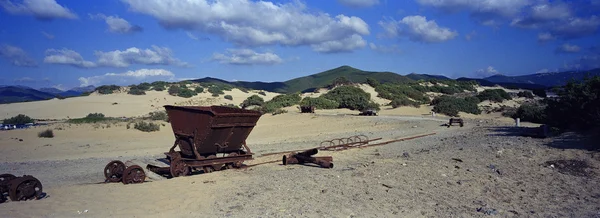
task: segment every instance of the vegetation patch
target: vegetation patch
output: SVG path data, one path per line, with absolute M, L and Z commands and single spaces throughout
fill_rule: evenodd
M 23 114 L 19 114 L 19 115 L 6 119 L 3 120 L 3 124 L 24 125 L 22 124 L 33 123 L 34 121 L 34 120 L 28 116 L 27 116 Z
M 275 96 L 274 98 L 269 101 L 265 102 L 259 109 L 260 112 L 265 113 L 270 113 L 274 112 L 278 109 L 285 107 L 287 107 L 298 104 L 301 100 L 299 93 L 295 93 L 293 94 L 287 94 Z
M 53 130 L 49 129 L 42 131 L 38 133 L 38 137 L 43 138 L 53 138 L 54 136 Z
M 522 91 L 518 93 L 517 94 L 518 97 L 522 97 L 532 99 L 534 98 L 534 94 L 532 92 L 528 91 Z
M 459 116 L 459 112 L 464 112 L 474 114 L 481 114 L 481 110 L 478 107 L 479 99 L 474 97 L 461 98 L 450 96 L 441 96 L 436 98 L 432 101 L 431 105 L 434 105 L 433 112 L 455 117 Z
M 136 129 L 145 132 L 151 132 L 158 131 L 160 130 L 160 126 L 159 124 L 151 123 L 152 122 L 139 121 L 134 124 L 134 129 Z
M 586 130 L 600 127 L 600 76 L 593 76 L 595 77 L 585 78 L 582 82 L 569 81 L 565 86 L 560 89 L 556 90 L 558 97 L 557 99 L 552 99 L 547 101 L 548 105 L 546 108 L 547 123 L 555 127 L 563 129 Z M 597 147 L 600 148 L 600 142 Z
M 94 123 L 106 121 L 115 119 L 113 118 L 105 117 L 105 115 L 101 113 L 91 113 L 86 116 L 87 117 L 81 118 L 69 119 L 68 122 L 71 123 L 77 124 L 84 123 Z
M 203 93 L 204 92 L 204 88 L 202 87 L 196 87 L 194 91 L 197 93 Z
M 98 87 L 94 90 L 96 91 L 100 94 L 113 94 L 115 90 L 116 91 L 120 89 L 120 86 L 114 85 L 103 85 Z
M 379 97 L 393 101 L 396 99 L 408 98 L 413 99 L 410 101 L 415 101 L 418 103 L 429 103 L 429 98 L 424 95 L 424 91 L 426 91 L 424 87 L 416 84 L 412 85 L 402 84 L 382 84 L 378 86 L 374 89 L 378 92 Z M 419 87 L 423 89 L 420 91 L 414 87 Z
M 321 96 L 316 98 L 307 97 L 302 99 L 300 103 L 300 106 L 313 106 L 318 109 L 335 109 L 339 107 L 339 103 L 333 100 Z
M 327 99 L 334 101 L 338 103 L 338 108 L 346 108 L 352 110 L 358 110 L 360 111 L 368 109 L 379 110 L 380 106 L 374 102 L 370 101 L 370 94 L 366 92 L 360 88 L 353 86 L 340 86 L 330 91 L 322 96 Z
M 390 104 L 392 107 L 393 108 L 397 108 L 403 106 L 409 106 L 416 107 L 416 108 L 420 107 L 420 103 L 413 101 L 409 99 L 405 96 L 397 96 L 397 97 L 393 99 L 390 103 Z
M 483 101 L 488 100 L 492 102 L 496 102 L 500 103 L 504 101 L 505 100 L 512 100 L 512 98 L 507 92 L 502 89 L 487 89 L 478 94 L 477 97 L 480 101 Z
M 241 107 L 244 108 L 251 106 L 261 106 L 265 103 L 263 98 L 257 95 L 253 95 L 249 97 L 242 102 Z
M 520 106 L 519 106 L 515 113 L 511 116 L 513 119 L 520 118 L 521 121 L 537 123 L 544 123 L 546 120 L 545 107 L 547 106 L 540 103 L 527 103 Z
M 169 122 L 169 118 L 167 113 L 165 112 L 167 111 L 157 111 L 155 112 L 150 112 L 148 118 L 151 120 L 159 120 L 167 122 Z
M 258 94 L 261 95 L 266 96 L 266 93 L 263 91 L 259 91 Z
M 233 100 L 233 97 L 230 95 L 225 95 L 224 98 L 228 100 Z

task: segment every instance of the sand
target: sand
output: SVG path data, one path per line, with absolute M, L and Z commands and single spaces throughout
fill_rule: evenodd
M 431 106 L 383 108 L 377 116 L 358 116 L 356 110 L 318 110 L 313 114 L 301 114 L 295 106 L 286 108 L 288 113 L 276 115 L 264 114 L 246 141 L 255 154 L 255 160 L 245 162 L 249 165 L 281 160 L 281 155 L 261 156 L 266 153 L 318 147 L 321 141 L 360 134 L 383 141 L 430 133 L 436 135 L 375 147 L 335 152 L 320 152 L 317 156 L 332 155 L 336 167 L 327 169 L 298 165 L 283 166 L 278 162 L 241 169 L 234 169 L 162 180 L 149 180 L 144 184 L 124 185 L 119 183 L 105 184 L 102 169 L 111 160 L 147 162 L 162 158 L 174 141 L 170 123 L 162 122 L 160 132 L 145 133 L 127 127 L 125 122 L 80 125 L 59 123 L 27 129 L 0 131 L 0 173 L 29 174 L 37 177 L 43 184 L 47 197 L 42 200 L 0 203 L 0 213 L 4 217 L 298 217 L 484 217 L 486 212 L 504 217 L 595 217 L 600 211 L 600 195 L 597 176 L 600 171 L 600 154 L 579 149 L 555 148 L 559 142 L 564 146 L 572 142 L 562 139 L 537 139 L 517 136 L 512 119 L 500 119 L 499 114 L 461 115 L 466 121 L 465 127 L 446 127 L 448 116 L 430 116 Z M 84 116 L 91 111 L 104 113 L 109 116 L 142 116 L 166 104 L 238 104 L 252 94 L 234 90 L 225 93 L 232 95 L 234 101 L 212 97 L 208 93 L 189 99 L 170 96 L 164 92 L 149 92 L 145 97 L 119 94 L 2 105 L 2 111 L 10 116 L 22 112 L 37 118 L 57 119 Z M 544 165 L 547 160 L 574 159 L 584 161 L 590 165 L 589 176 L 570 175 Z M 36 133 L 49 128 L 54 130 L 55 138 L 38 138 Z M 525 126 L 540 126 L 536 124 L 521 123 Z M 276 95 L 267 92 L 267 99 Z

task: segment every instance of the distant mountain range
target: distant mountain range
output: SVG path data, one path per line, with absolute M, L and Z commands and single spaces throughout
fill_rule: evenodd
M 96 88 L 94 86 L 82 87 L 75 88 L 70 90 L 64 91 L 54 88 L 41 88 L 38 90 L 29 87 L 23 86 L 0 86 L 0 104 L 34 101 L 46 100 L 54 98 L 68 97 L 72 97 L 79 96 L 83 93 L 88 91 L 92 91 Z
M 305 92 L 310 92 L 316 89 L 328 86 L 336 79 L 340 77 L 344 77 L 355 83 L 365 83 L 369 77 L 382 83 L 393 82 L 403 83 L 424 80 L 452 80 L 454 79 L 439 75 L 420 74 L 412 73 L 405 76 L 391 72 L 381 72 L 365 71 L 348 66 L 342 66 L 330 70 L 307 76 L 297 78 L 282 82 L 255 82 L 239 81 L 231 82 L 215 78 L 208 77 L 194 80 L 189 80 L 194 82 L 224 84 L 228 84 L 236 87 L 282 93 Z M 475 81 L 484 86 L 491 86 L 498 85 L 509 88 L 534 89 L 548 89 L 557 86 L 561 86 L 571 79 L 577 80 L 581 80 L 586 76 L 600 76 L 600 68 L 581 72 L 571 71 L 551 73 L 542 73 L 519 76 L 512 76 L 496 75 L 482 79 L 468 78 L 458 78 L 457 81 Z M 95 91 L 95 86 L 80 87 L 65 91 L 53 88 L 44 88 L 37 90 L 23 86 L 0 86 L 0 103 L 6 103 L 44 100 L 59 97 L 67 97 L 78 96 L 85 92 Z

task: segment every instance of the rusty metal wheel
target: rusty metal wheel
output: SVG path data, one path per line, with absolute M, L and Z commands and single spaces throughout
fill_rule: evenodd
M 189 168 L 185 163 L 184 161 L 179 158 L 174 158 L 171 160 L 170 167 L 170 172 L 172 177 L 186 176 L 190 173 L 190 169 Z
M 143 183 L 145 180 L 146 176 L 144 171 L 143 168 L 138 165 L 133 165 L 128 167 L 127 167 L 123 173 L 123 177 L 122 182 L 124 184 L 130 184 Z
M 243 161 L 236 161 L 232 162 L 233 163 L 227 165 L 229 169 L 230 168 L 241 168 L 243 163 Z M 233 152 L 228 155 L 229 157 L 233 157 L 238 156 L 240 155 L 234 152 Z
M 212 164 L 214 165 L 209 165 L 212 167 L 213 171 L 217 171 L 222 169 L 225 165 L 226 164 Z M 215 155 L 210 155 L 206 157 L 206 159 L 210 159 L 217 158 L 217 156 Z
M 42 195 L 42 185 L 40 181 L 36 178 L 32 176 L 22 176 L 24 177 L 17 178 L 10 181 L 10 185 L 9 196 L 12 201 L 19 201 L 26 200 L 39 199 Z
M 123 177 L 123 173 L 126 167 L 124 163 L 120 161 L 116 160 L 114 160 L 107 164 L 104 170 L 104 174 L 107 182 L 119 182 L 121 181 Z

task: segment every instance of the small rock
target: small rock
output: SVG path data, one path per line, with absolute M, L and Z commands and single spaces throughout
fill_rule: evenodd
M 410 156 L 408 152 L 404 152 L 403 155 L 404 158 L 409 158 Z
M 325 193 L 328 191 L 325 189 L 324 189 L 320 192 Z

